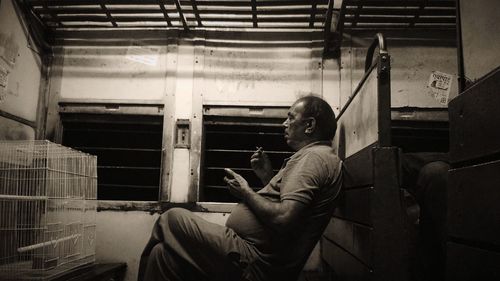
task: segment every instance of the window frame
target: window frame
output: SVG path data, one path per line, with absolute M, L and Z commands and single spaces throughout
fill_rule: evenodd
M 81 114 L 87 116 L 117 115 L 128 116 L 159 116 L 163 117 L 161 156 L 159 182 L 159 193 L 157 199 L 153 201 L 111 200 L 99 200 L 99 205 L 103 205 L 105 209 L 128 209 L 132 207 L 134 209 L 157 210 L 160 202 L 168 202 L 169 189 L 168 182 L 168 178 L 164 175 L 168 175 L 171 168 L 171 159 L 168 158 L 165 147 L 168 147 L 168 142 L 173 141 L 171 136 L 166 133 L 169 126 L 166 124 L 165 115 L 165 107 L 163 101 L 153 100 L 134 100 L 130 101 L 126 100 L 91 100 L 78 100 L 60 100 L 58 110 L 60 118 L 56 128 L 56 142 L 62 143 L 62 137 L 64 132 L 63 119 L 63 114 Z
M 249 106 L 247 105 L 232 105 L 210 104 L 203 104 L 203 114 L 201 122 L 202 124 L 200 150 L 200 158 L 199 181 L 197 193 L 198 193 L 197 203 L 204 204 L 236 204 L 232 202 L 225 202 L 203 201 L 206 199 L 202 196 L 205 185 L 205 175 L 202 174 L 205 169 L 205 154 L 206 146 L 205 139 L 206 141 L 205 123 L 206 119 L 215 119 L 222 120 L 226 118 L 229 120 L 233 119 L 242 118 L 249 120 L 270 119 L 280 119 L 279 123 L 271 123 L 278 127 L 285 119 L 290 106 L 276 105 Z M 235 122 L 236 125 L 239 122 Z

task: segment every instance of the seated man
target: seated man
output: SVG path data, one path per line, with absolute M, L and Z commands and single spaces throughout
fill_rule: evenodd
M 201 280 L 228 281 L 244 280 L 253 281 L 263 281 L 296 280 L 306 261 L 329 221 L 335 206 L 335 199 L 339 193 L 342 182 L 342 164 L 330 145 L 336 130 L 336 122 L 334 112 L 328 104 L 319 97 L 307 96 L 297 100 L 289 110 L 288 117 L 283 123 L 286 143 L 297 153 L 286 160 L 277 174 L 273 175 L 271 164 L 265 153 L 259 148 L 251 157 L 251 166 L 264 185 L 260 191 L 254 192 L 243 177 L 227 168 L 227 175 L 224 179 L 232 193 L 243 201 L 236 206 L 224 226 L 217 225 L 206 221 L 187 210 L 176 208 L 171 209 L 161 215 L 154 227 L 152 235 L 141 257 L 138 280 L 154 281 L 158 280 L 197 281 Z

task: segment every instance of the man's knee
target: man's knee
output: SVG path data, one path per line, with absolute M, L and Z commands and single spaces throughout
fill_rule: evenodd
M 172 208 L 162 213 L 159 219 L 161 223 L 171 224 L 175 224 L 183 218 L 189 211 L 182 208 Z
M 421 169 L 417 185 L 419 190 L 417 199 L 423 213 L 421 217 L 422 222 L 427 221 L 431 221 L 438 225 L 443 225 L 446 217 L 446 200 L 448 176 L 448 171 L 450 167 L 448 163 L 441 161 L 435 161 L 427 164 Z
M 156 261 L 162 258 L 164 254 L 165 250 L 164 245 L 161 243 L 157 244 L 152 248 L 152 249 L 148 258 Z
M 450 167 L 448 163 L 441 161 L 438 161 L 429 163 L 422 167 L 421 171 L 420 171 L 418 180 L 420 184 L 432 185 L 436 185 L 445 188 L 447 183 L 448 171 Z
M 182 208 L 171 208 L 165 212 L 160 216 L 159 221 L 163 228 L 167 228 L 175 235 L 183 235 L 186 230 L 190 220 L 190 216 L 193 214 L 190 211 Z

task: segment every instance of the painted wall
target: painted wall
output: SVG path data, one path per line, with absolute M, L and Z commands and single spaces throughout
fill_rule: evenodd
M 483 0 L 469 1 L 461 0 L 460 5 L 463 52 L 465 75 L 470 81 L 475 81 L 494 69 L 500 66 L 500 26 L 498 22 L 500 6 L 500 1 L 496 0 Z
M 36 122 L 36 117 L 39 94 L 41 71 L 41 65 L 39 57 L 36 52 L 35 48 L 29 40 L 18 17 L 11 1 L 0 1 L 0 110 L 32 122 Z M 0 139 L 33 139 L 35 136 L 34 129 L 10 120 L 0 117 Z
M 233 105 L 237 104 L 248 105 L 291 105 L 298 97 L 312 93 L 322 94 L 321 80 L 322 66 L 321 58 L 317 50 L 310 48 L 301 48 L 297 47 L 289 48 L 266 47 L 258 48 L 232 48 L 215 46 L 205 48 L 205 57 L 203 102 L 210 104 L 220 104 Z
M 440 40 L 437 34 L 435 38 L 425 38 L 428 34 L 420 35 L 416 34 L 414 38 L 408 39 L 400 38 L 396 35 L 388 33 L 386 36 L 389 54 L 391 58 L 391 107 L 398 107 L 446 108 L 449 100 L 456 96 L 458 91 L 456 77 L 458 69 L 456 48 L 454 42 L 454 38 Z M 364 73 L 366 50 L 373 40 L 373 36 L 367 37 L 356 35 L 347 37 L 341 50 L 341 66 L 340 77 L 341 105 L 345 103 L 358 84 Z M 437 71 L 452 75 L 452 83 L 448 98 L 445 103 L 433 96 L 432 92 L 428 85 L 432 71 Z
M 165 85 L 167 73 L 166 62 L 166 46 L 144 46 L 132 41 L 129 46 L 111 47 L 104 46 L 66 47 L 63 50 L 62 78 L 60 88 L 60 99 L 67 99 L 134 100 L 162 100 L 166 89 Z

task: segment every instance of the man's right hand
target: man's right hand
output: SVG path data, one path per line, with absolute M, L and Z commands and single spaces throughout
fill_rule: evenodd
M 272 168 L 272 165 L 270 160 L 266 153 L 263 151 L 262 147 L 257 147 L 257 149 L 252 155 L 250 159 L 251 166 L 254 171 L 264 185 L 267 185 L 274 175 Z

